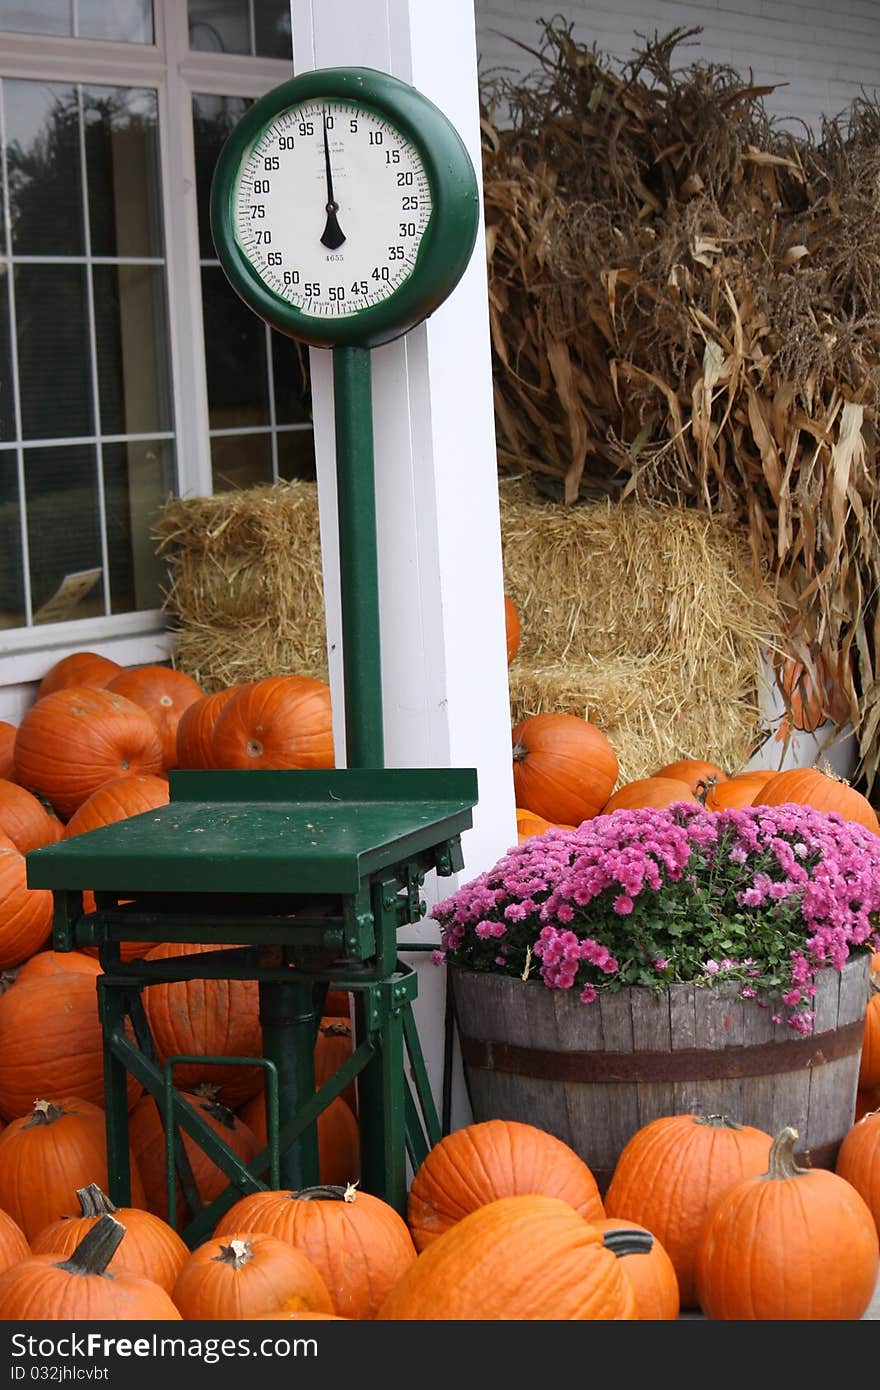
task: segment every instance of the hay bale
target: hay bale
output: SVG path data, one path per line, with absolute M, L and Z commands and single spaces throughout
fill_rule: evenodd
M 634 779 L 675 758 L 695 754 L 734 770 L 743 764 L 761 733 L 756 686 L 762 641 L 779 628 L 779 614 L 767 589 L 754 577 L 747 540 L 723 521 L 689 509 L 608 500 L 567 507 L 543 499 L 528 479 L 501 481 L 500 505 L 505 587 L 521 613 L 522 644 L 509 672 L 512 720 L 551 709 L 587 716 L 608 734 L 619 757 L 622 780 Z M 173 573 L 165 607 L 178 626 L 176 664 L 209 692 L 229 684 L 290 672 L 328 678 L 316 484 L 298 481 L 193 499 L 173 499 L 161 510 L 154 532 Z
M 273 674 L 304 674 L 327 680 L 326 639 L 316 484 L 302 481 L 290 481 L 194 499 L 172 499 L 160 510 L 152 532 L 171 568 L 171 582 L 164 605 L 177 627 L 176 665 L 199 682 L 206 693 Z

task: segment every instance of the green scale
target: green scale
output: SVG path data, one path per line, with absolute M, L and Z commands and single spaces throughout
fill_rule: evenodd
M 28 884 L 55 892 L 53 944 L 59 952 L 97 944 L 104 972 L 96 984 L 103 1037 L 110 1197 L 120 1206 L 130 1199 L 127 1080 L 132 1074 L 155 1099 L 165 1124 L 170 1220 L 178 1181 L 189 1213 L 182 1235 L 195 1246 L 239 1196 L 271 1186 L 298 1189 L 319 1183 L 316 1117 L 357 1077 L 363 1188 L 405 1211 L 407 1154 L 414 1168 L 442 1134 L 412 1013 L 416 973 L 399 959 L 398 930 L 425 915 L 421 889 L 427 874 L 450 875 L 463 867 L 460 834 L 471 826 L 478 785 L 474 769 L 385 769 L 384 764 L 370 350 L 405 334 L 444 301 L 461 278 L 475 245 L 479 211 L 477 180 L 467 150 L 447 118 L 413 87 L 372 69 L 336 68 L 296 76 L 253 104 L 221 150 L 212 186 L 211 221 L 218 256 L 235 290 L 263 320 L 302 343 L 332 350 L 341 603 L 346 767 L 323 771 L 171 771 L 169 805 L 28 854 Z M 141 997 L 150 984 L 194 978 L 255 979 L 259 988 L 269 1145 L 251 1162 L 243 1163 L 174 1086 L 174 1064 L 192 1057 L 157 1058 Z M 350 991 L 355 1001 L 355 1046 L 352 1057 L 316 1092 L 312 1053 L 329 985 Z M 180 1131 L 185 1131 L 229 1177 L 229 1185 L 211 1204 L 200 1205 Z M 219 944 L 219 950 L 166 960 L 121 962 L 120 942 L 144 941 Z M 205 1063 L 254 1066 L 254 1058 L 204 1057 Z M 84 914 L 82 891 L 94 891 L 96 910 Z

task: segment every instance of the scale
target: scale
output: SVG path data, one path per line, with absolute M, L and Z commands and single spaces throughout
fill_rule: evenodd
M 429 871 L 447 876 L 463 868 L 460 834 L 471 826 L 478 784 L 474 769 L 385 769 L 384 761 L 370 351 L 410 331 L 445 300 L 461 278 L 475 245 L 479 213 L 478 183 L 467 150 L 445 115 L 414 88 L 372 68 L 314 70 L 284 83 L 253 104 L 227 141 L 218 160 L 211 195 L 211 227 L 220 261 L 235 290 L 258 315 L 287 336 L 333 352 L 346 767 L 327 771 L 170 772 L 170 805 L 28 854 L 28 884 L 55 892 L 53 946 L 59 952 L 97 944 L 104 973 L 96 983 L 103 1036 L 110 1197 L 120 1206 L 130 1202 L 126 1078 L 131 1073 L 155 1099 L 165 1124 L 170 1220 L 178 1179 L 190 1214 L 182 1236 L 194 1247 L 239 1196 L 270 1186 L 298 1189 L 318 1183 L 317 1115 L 357 1077 L 363 1188 L 405 1212 L 407 1155 L 414 1168 L 442 1135 L 412 1014 L 417 975 L 399 959 L 398 930 L 426 913 L 420 890 Z M 242 1162 L 174 1088 L 173 1065 L 191 1057 L 157 1060 L 141 995 L 153 983 L 196 978 L 245 978 L 259 981 L 269 1144 L 249 1165 Z M 350 991 L 355 1001 L 355 1050 L 343 1066 L 316 1092 L 312 1053 L 329 985 Z M 201 1207 L 179 1131 L 188 1133 L 231 1180 L 208 1206 Z M 120 960 L 120 942 L 147 940 L 224 945 L 211 953 L 153 962 Z M 204 1057 L 205 1063 L 253 1066 L 255 1059 Z M 95 911 L 83 913 L 84 889 L 95 892 Z

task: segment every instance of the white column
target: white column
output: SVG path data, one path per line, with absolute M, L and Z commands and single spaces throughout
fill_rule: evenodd
M 372 354 L 385 755 L 387 767 L 476 767 L 480 789 L 472 830 L 463 835 L 464 881 L 489 866 L 516 840 L 485 254 L 482 220 L 473 257 L 457 289 L 426 323 Z M 413 84 L 452 120 L 469 150 L 481 187 L 474 0 L 445 0 L 442 5 L 402 0 L 291 0 L 294 72 L 333 66 L 372 66 Z M 312 349 L 311 360 L 323 567 L 336 738 L 341 749 L 344 734 L 331 364 L 329 351 Z M 442 1071 L 443 975 L 419 953 L 406 957 L 420 972 L 416 1015 L 430 1076 L 438 1099 Z M 453 1124 L 470 1119 L 459 1076 L 454 1087 Z M 429 905 L 454 889 L 458 880 L 445 878 L 426 886 Z M 402 939 L 435 939 L 436 930 L 431 922 L 404 930 Z

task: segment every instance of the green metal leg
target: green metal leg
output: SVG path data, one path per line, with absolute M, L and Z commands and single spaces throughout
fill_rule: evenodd
M 112 1051 L 112 1039 L 116 1033 L 124 1033 L 126 1013 L 126 996 L 124 991 L 108 985 L 100 976 L 97 981 L 98 1007 L 103 1039 L 104 1085 L 109 1198 L 118 1206 L 131 1206 L 130 1152 L 128 1118 L 127 1069 Z
M 361 1171 L 364 1190 L 382 1198 L 404 1215 L 406 1204 L 406 1114 L 402 1017 L 399 1009 L 388 1012 L 381 1025 L 378 1054 L 362 1072 L 359 1087 L 359 1115 L 361 1135 Z M 360 991 L 356 1004 L 356 1015 L 358 1039 L 366 1035 L 368 1010 L 373 1002 L 368 999 L 374 990 Z M 373 1008 L 382 1007 L 378 1000 Z
M 259 986 L 261 1023 L 264 1054 L 277 1068 L 279 1109 L 282 1126 L 315 1092 L 314 1058 L 313 1053 L 316 1022 L 314 1014 L 311 982 L 281 983 L 261 981 Z M 280 1157 L 280 1176 L 282 1188 L 297 1190 L 319 1183 L 317 1125 L 311 1123 Z

